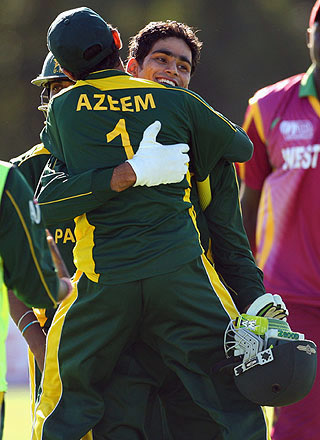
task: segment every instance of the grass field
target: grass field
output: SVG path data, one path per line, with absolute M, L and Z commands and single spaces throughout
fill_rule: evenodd
M 3 440 L 30 440 L 31 434 L 31 427 L 30 404 L 29 390 L 28 386 L 20 387 L 9 387 L 7 394 L 6 392 L 5 401 L 5 419 Z

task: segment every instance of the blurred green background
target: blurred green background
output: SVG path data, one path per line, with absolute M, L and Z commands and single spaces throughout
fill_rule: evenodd
M 121 33 L 124 45 L 122 52 L 123 59 L 127 56 L 126 48 L 129 37 L 150 21 L 172 19 L 185 22 L 199 30 L 198 36 L 204 43 L 200 65 L 191 83 L 191 88 L 200 94 L 216 109 L 223 113 L 235 122 L 242 123 L 244 113 L 248 98 L 259 88 L 286 77 L 306 70 L 310 63 L 308 51 L 306 47 L 306 30 L 310 13 L 314 0 L 123 0 L 119 1 L 101 0 L 56 0 L 52 1 L 36 0 L 1 0 L 0 13 L 0 46 L 1 104 L 0 109 L 1 159 L 6 160 L 23 152 L 39 142 L 39 133 L 43 125 L 43 117 L 41 112 L 37 111 L 40 89 L 30 84 L 31 79 L 38 75 L 47 52 L 46 41 L 46 30 L 59 12 L 81 6 L 89 6 L 100 14 L 110 23 L 118 27 Z

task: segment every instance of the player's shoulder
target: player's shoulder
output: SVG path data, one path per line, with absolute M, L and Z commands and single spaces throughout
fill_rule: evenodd
M 181 87 L 167 85 L 163 88 L 171 93 L 175 93 L 178 95 L 189 97 L 186 99 L 193 99 L 201 102 L 205 102 L 205 101 L 200 95 L 193 91 L 192 90 Z
M 17 166 L 19 166 L 23 163 L 30 160 L 37 160 L 42 159 L 45 155 L 46 159 L 47 159 L 50 154 L 50 152 L 46 149 L 42 143 L 36 145 L 20 155 L 12 159 L 9 161 Z
M 279 81 L 275 83 L 264 87 L 258 90 L 249 101 L 250 106 L 251 105 L 257 102 L 271 101 L 273 100 L 282 99 L 283 95 L 288 93 L 293 92 L 300 87 L 301 80 L 304 74 L 302 73 L 287 78 Z
M 177 100 L 182 105 L 186 105 L 189 109 L 194 107 L 195 111 L 205 109 L 218 115 L 221 114 L 213 108 L 204 98 L 197 93 L 189 89 L 181 87 L 176 87 L 167 85 L 169 86 L 165 86 L 165 93 L 169 93 L 170 99 Z

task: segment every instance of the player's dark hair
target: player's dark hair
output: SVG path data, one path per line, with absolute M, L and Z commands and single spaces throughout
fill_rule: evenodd
M 153 46 L 158 40 L 173 37 L 182 39 L 189 47 L 191 51 L 192 57 L 191 74 L 193 74 L 199 62 L 201 49 L 203 44 L 196 35 L 196 30 L 185 24 L 170 20 L 165 21 L 151 22 L 138 32 L 137 34 L 130 38 L 128 59 L 134 57 L 141 67 L 145 58 L 148 54 Z

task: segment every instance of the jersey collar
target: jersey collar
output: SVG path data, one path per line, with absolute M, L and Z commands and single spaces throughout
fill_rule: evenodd
M 303 76 L 300 84 L 299 95 L 300 98 L 311 96 L 318 98 L 315 86 L 313 75 L 313 73 L 315 69 L 315 64 L 312 64 L 307 71 Z
M 114 69 L 105 69 L 107 70 L 103 70 L 91 73 L 84 79 L 86 80 L 106 78 L 117 76 L 132 76 L 125 72 Z

